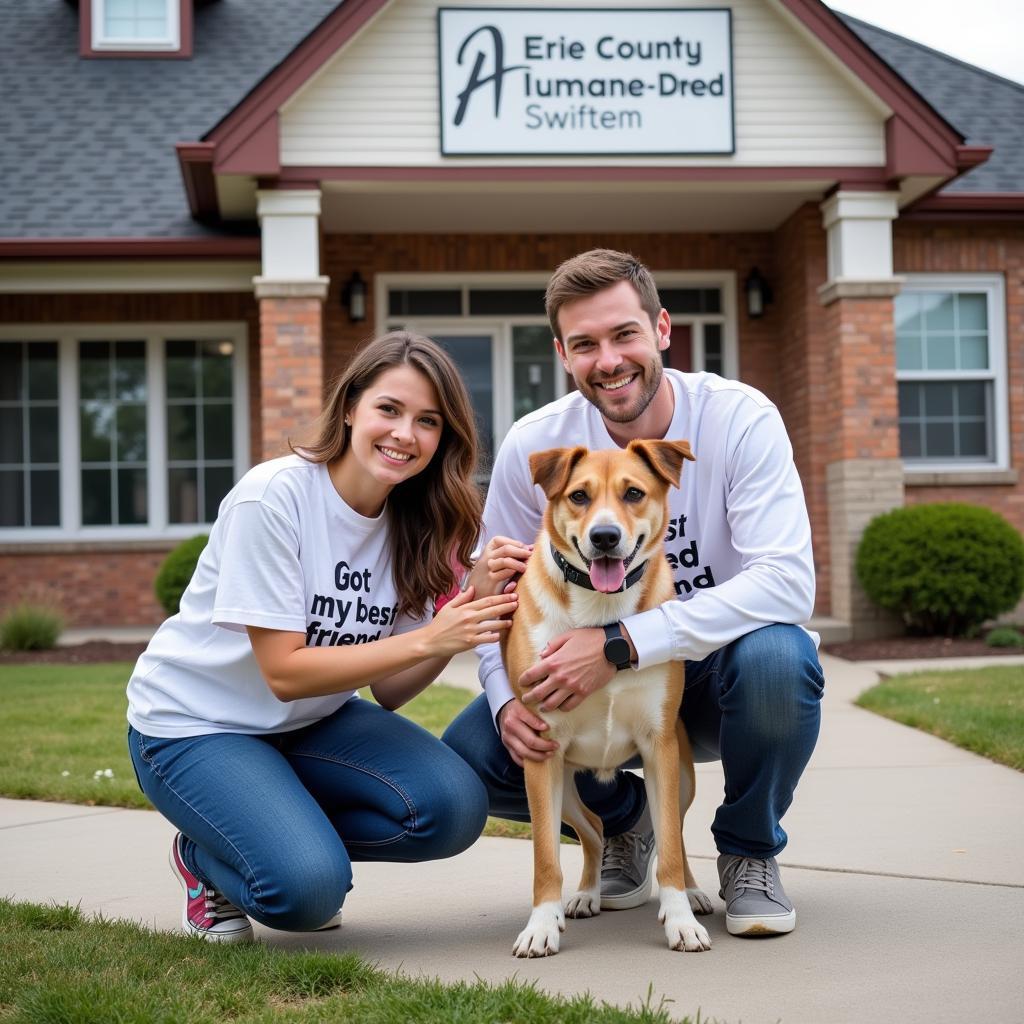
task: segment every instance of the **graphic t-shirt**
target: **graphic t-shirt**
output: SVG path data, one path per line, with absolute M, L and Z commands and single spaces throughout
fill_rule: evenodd
M 638 669 L 670 660 L 700 660 L 748 632 L 771 623 L 804 624 L 813 612 L 815 586 L 810 527 L 803 493 L 782 419 L 773 403 L 755 388 L 711 374 L 664 370 L 673 390 L 674 412 L 665 440 L 689 440 L 697 461 L 684 463 L 680 489 L 670 489 L 665 550 L 673 575 L 677 600 L 623 620 L 638 653 Z M 531 542 L 540 528 L 546 501 L 543 491 L 531 482 L 529 453 L 559 446 L 583 445 L 591 449 L 617 448 L 597 408 L 576 391 L 518 420 L 501 445 L 495 461 L 485 509 L 483 542 L 496 534 Z M 513 696 L 495 644 L 479 647 L 481 676 L 493 715 Z
M 221 732 L 263 734 L 294 730 L 328 716 L 354 695 L 352 691 L 285 702 L 278 700 L 262 677 L 246 632 L 247 625 L 305 634 L 307 646 L 341 646 L 370 642 L 415 628 L 427 620 L 397 619 L 397 599 L 385 512 L 370 520 L 350 508 L 335 490 L 326 467 L 291 455 L 259 465 L 248 472 L 224 500 L 192 580 L 181 599 L 180 612 L 163 623 L 137 663 L 128 686 L 128 721 L 142 734 L 158 737 L 181 737 Z

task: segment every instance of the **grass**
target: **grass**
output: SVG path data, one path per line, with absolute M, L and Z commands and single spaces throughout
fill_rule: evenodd
M 857 703 L 861 706 L 907 725 L 929 732 L 959 746 L 1020 771 L 1024 771 L 1024 665 L 996 665 L 972 670 L 932 671 L 890 677 L 860 696 Z
M 132 667 L 128 662 L 84 665 L 48 664 L 7 665 L 0 669 L 0 796 L 129 808 L 147 808 L 151 806 L 138 788 L 127 750 L 125 688 Z M 435 684 L 408 704 L 401 712 L 437 736 L 474 696 L 467 691 Z M 529 826 L 490 818 L 485 835 L 529 837 Z M 113 776 L 96 775 L 110 769 Z
M 0 934 L 4 935 L 0 972 L 0 1020 L 10 1024 L 160 1024 L 187 1021 L 191 1024 L 271 1024 L 310 1024 L 322 1021 L 357 1021 L 361 1024 L 414 1024 L 487 1021 L 532 1024 L 667 1024 L 671 1019 L 664 1000 L 655 1006 L 650 996 L 640 1007 L 621 1009 L 598 1003 L 591 996 L 551 997 L 516 979 L 497 984 L 482 982 L 448 984 L 383 973 L 354 954 L 280 951 L 260 944 L 222 946 L 178 935 L 150 932 L 135 924 L 88 919 L 70 906 L 43 906 L 0 899 Z

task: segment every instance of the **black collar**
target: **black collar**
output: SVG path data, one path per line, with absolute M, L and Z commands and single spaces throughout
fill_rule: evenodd
M 557 549 L 554 544 L 549 542 L 551 553 L 566 582 L 573 584 L 592 591 L 596 590 L 590 580 L 588 573 L 573 566 Z M 613 593 L 620 593 L 630 588 L 641 579 L 644 574 L 648 562 L 644 561 L 630 572 L 626 576 L 621 587 Z

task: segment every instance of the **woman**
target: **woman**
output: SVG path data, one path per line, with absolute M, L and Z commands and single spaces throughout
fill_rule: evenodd
M 467 565 L 479 525 L 480 500 L 471 478 L 477 452 L 472 410 L 456 368 L 441 349 L 427 338 L 395 331 L 359 351 L 333 390 L 313 445 L 251 469 L 225 498 L 178 614 L 160 626 L 128 684 L 130 751 L 143 792 L 178 829 L 169 860 L 185 892 L 182 924 L 190 934 L 221 942 L 252 939 L 250 917 L 274 929 L 305 930 L 333 925 L 350 885 L 352 860 L 418 861 L 453 856 L 477 839 L 486 817 L 486 794 L 474 771 L 426 731 L 392 712 L 425 688 L 456 653 L 497 640 L 517 602 L 513 593 L 473 600 L 475 588 L 500 589 L 482 557 L 463 591 L 430 618 L 434 598 L 454 585 L 453 561 Z M 378 704 L 350 697 L 368 684 Z

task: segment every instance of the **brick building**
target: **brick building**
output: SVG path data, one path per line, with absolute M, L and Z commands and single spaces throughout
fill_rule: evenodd
M 952 499 L 991 506 L 1024 530 L 1024 98 L 1024 88 L 806 0 L 710 0 L 684 9 L 656 0 L 634 9 L 588 0 L 515 9 L 487 0 L 452 9 L 428 0 L 88 0 L 26 4 L 0 0 L 3 192 L 0 201 L 0 606 L 25 598 L 59 604 L 73 626 L 154 624 L 162 616 L 151 593 L 155 567 L 177 540 L 206 530 L 224 493 L 250 464 L 281 454 L 318 413 L 323 387 L 365 337 L 398 324 L 441 338 L 462 367 L 490 450 L 515 418 L 566 389 L 545 325 L 541 295 L 548 272 L 564 258 L 593 245 L 632 250 L 653 269 L 674 324 L 670 364 L 740 378 L 769 394 L 786 419 L 811 512 L 819 583 L 817 614 L 860 636 L 885 627 L 855 586 L 851 552 L 870 517 L 902 504 Z

